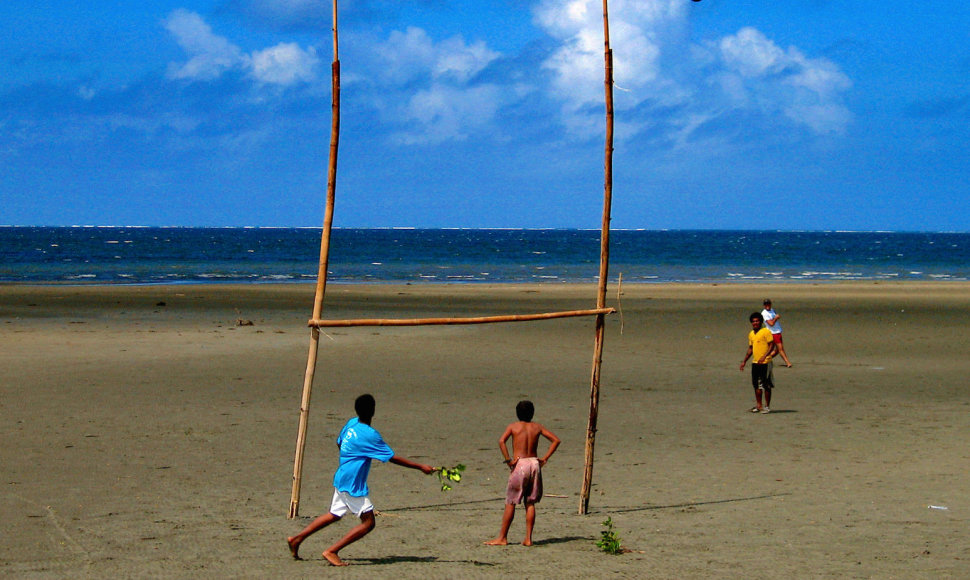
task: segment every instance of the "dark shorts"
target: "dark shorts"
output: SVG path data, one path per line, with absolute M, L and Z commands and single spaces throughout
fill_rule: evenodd
M 765 364 L 752 363 L 751 368 L 751 375 L 752 385 L 754 389 L 762 388 L 766 390 L 772 389 L 773 385 L 771 373 L 771 363 Z

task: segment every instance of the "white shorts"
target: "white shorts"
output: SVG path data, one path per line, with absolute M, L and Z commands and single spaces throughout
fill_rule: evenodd
M 360 518 L 362 514 L 375 509 L 368 496 L 357 497 L 349 495 L 348 493 L 339 491 L 336 487 L 329 512 L 341 518 L 349 512 L 353 513 Z

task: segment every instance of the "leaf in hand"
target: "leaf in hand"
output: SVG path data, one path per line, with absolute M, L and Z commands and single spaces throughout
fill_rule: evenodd
M 437 472 L 442 492 L 449 491 L 454 488 L 450 484 L 450 482 L 461 482 L 461 474 L 467 467 L 463 464 L 458 464 L 453 467 L 436 467 L 435 469 Z

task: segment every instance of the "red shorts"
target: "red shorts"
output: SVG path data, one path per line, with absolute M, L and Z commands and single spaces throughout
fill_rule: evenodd
M 778 344 L 782 344 L 783 342 L 782 337 L 782 333 L 775 333 L 777 334 L 772 334 L 772 338 L 774 343 Z

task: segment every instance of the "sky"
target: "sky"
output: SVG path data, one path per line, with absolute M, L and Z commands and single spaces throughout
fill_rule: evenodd
M 970 231 L 970 2 L 794 0 L 773 3 L 751 0 L 610 0 L 609 6 L 615 101 L 612 228 Z M 0 3 L 0 225 L 319 226 L 323 223 L 331 120 L 332 3 L 319 0 L 10 0 Z M 600 228 L 603 204 L 605 129 L 602 1 L 598 0 L 340 0 L 338 22 L 341 81 L 340 132 L 334 225 L 338 227 Z

